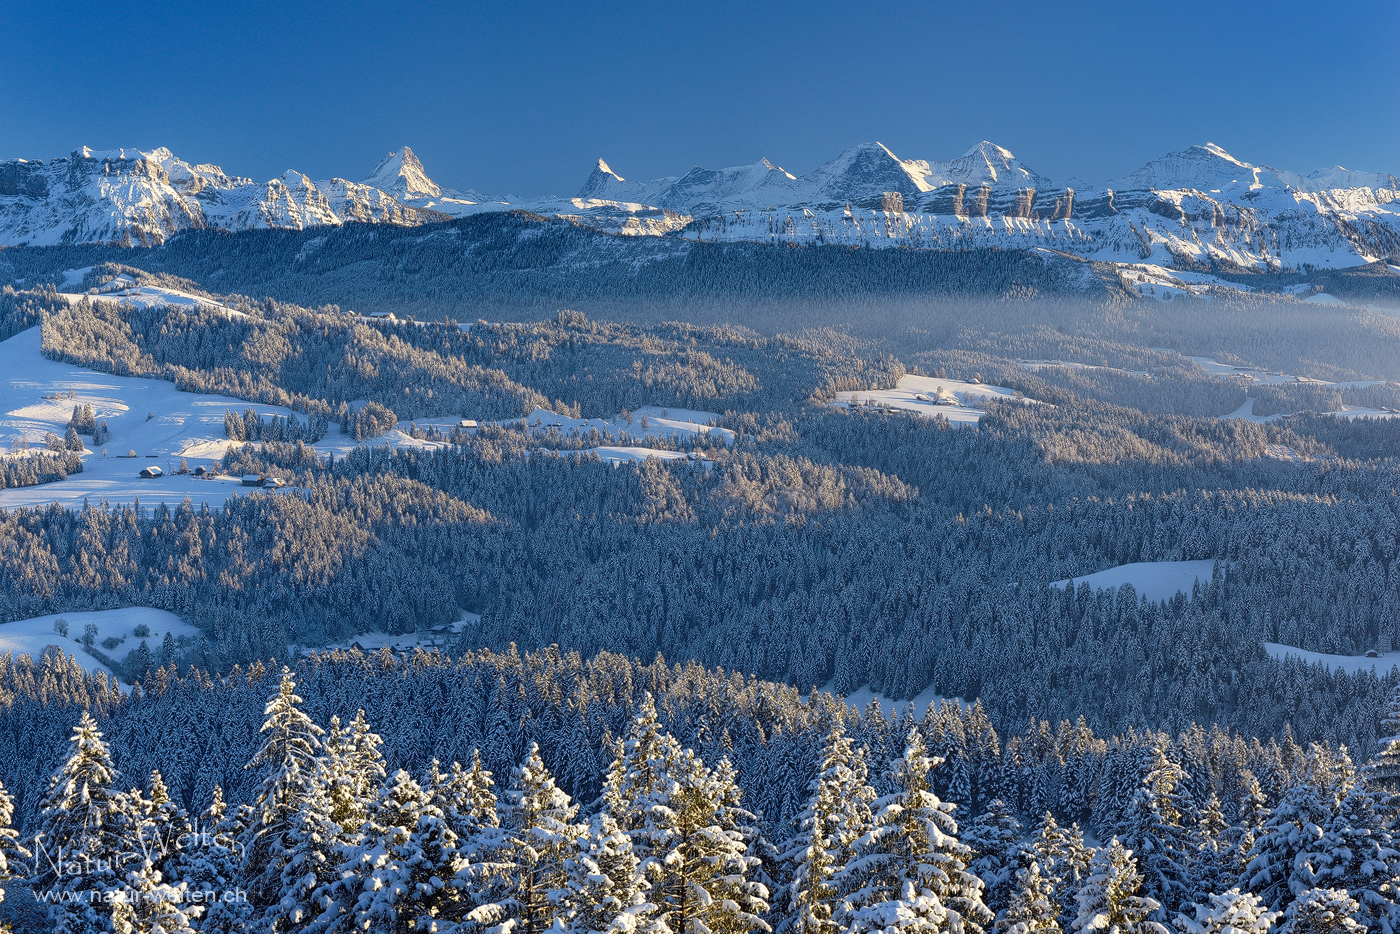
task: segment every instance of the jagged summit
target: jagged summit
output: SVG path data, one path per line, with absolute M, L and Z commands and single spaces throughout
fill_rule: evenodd
M 606 161 L 600 157 L 578 194 L 580 199 L 606 199 L 620 191 L 620 187 L 626 180 L 620 175 L 612 170 Z
M 407 145 L 385 156 L 371 173 L 362 180 L 361 184 L 379 189 L 400 198 L 434 198 L 442 196 L 442 191 L 427 174 L 421 162 Z
M 677 180 L 672 177 L 645 182 L 629 181 L 614 171 L 604 159 L 600 158 L 577 195 L 578 199 L 637 203 L 664 206 L 662 194 L 669 185 Z

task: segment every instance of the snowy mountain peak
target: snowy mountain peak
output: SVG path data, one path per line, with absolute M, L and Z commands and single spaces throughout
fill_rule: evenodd
M 597 200 L 665 206 L 663 195 L 665 189 L 677 179 L 670 177 L 646 182 L 628 181 L 611 169 L 606 161 L 600 158 L 576 197 L 585 200 Z
M 1051 187 L 1051 181 L 1028 168 L 1007 149 L 989 141 L 984 140 L 971 148 L 961 157 L 948 164 L 949 174 L 960 176 L 957 181 L 969 183 L 975 181 L 989 183 L 995 187 L 1000 186 L 1030 187 L 1043 189 Z
M 1137 171 L 1120 180 L 1110 183 L 1110 187 L 1121 189 L 1182 190 L 1213 191 L 1232 185 L 1240 185 L 1248 188 L 1283 182 L 1277 171 L 1266 167 L 1257 167 L 1236 158 L 1219 145 L 1209 142 L 1174 152 L 1148 163 Z M 1266 179 L 1260 179 L 1260 172 L 1265 173 Z
M 428 176 L 421 162 L 407 145 L 387 155 L 361 183 L 391 194 L 402 200 L 407 198 L 440 197 L 443 191 Z
M 1212 142 L 1206 142 L 1204 145 L 1190 147 L 1188 151 L 1195 150 L 1201 150 L 1217 158 L 1219 158 L 1243 167 L 1248 167 L 1248 164 L 1241 161 L 1235 158 L 1222 147 Z
M 998 163 L 1005 164 L 1015 160 L 1014 155 L 1007 149 L 989 141 L 983 140 L 972 147 L 963 154 L 962 158 L 980 156 L 989 163 Z
M 582 199 L 609 199 L 613 196 L 621 193 L 624 178 L 612 170 L 606 161 L 601 156 L 579 192 L 578 197 Z
M 1304 184 L 1300 186 L 1315 191 L 1362 188 L 1400 190 L 1400 181 L 1394 174 L 1382 172 L 1371 172 L 1351 170 L 1339 165 L 1314 171 L 1307 176 Z
M 929 191 L 948 185 L 965 185 L 969 187 L 1018 188 L 1046 189 L 1052 186 L 1050 180 L 1029 169 L 1008 150 L 985 139 L 967 150 L 962 156 L 946 162 L 909 160 L 902 163 L 919 184 L 922 191 Z
M 887 147 L 878 141 L 851 147 L 803 178 L 810 186 L 812 198 L 839 201 L 859 200 L 888 192 L 897 192 L 905 196 L 913 196 L 935 187 L 924 181 L 929 163 L 903 162 Z

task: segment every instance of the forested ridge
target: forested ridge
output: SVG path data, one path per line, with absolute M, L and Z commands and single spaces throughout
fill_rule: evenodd
M 516 211 L 412 228 L 356 224 L 333 230 L 190 231 L 152 249 L 72 246 L 0 250 L 0 284 L 19 278 L 25 286 L 57 279 L 63 271 L 114 262 L 190 280 L 211 291 L 264 296 L 308 306 L 339 304 L 362 311 L 392 311 L 428 317 L 460 316 L 460 307 L 479 307 L 480 317 L 532 319 L 560 308 L 621 308 L 641 303 L 673 309 L 677 317 L 695 303 L 739 309 L 752 302 L 770 302 L 801 294 L 813 300 L 869 301 L 901 296 L 1103 294 L 1121 291 L 1114 276 L 1101 280 L 1086 263 L 1043 252 L 1014 250 L 940 251 L 867 249 L 836 246 L 777 247 L 752 243 L 700 243 L 674 238 L 614 236 L 562 220 Z

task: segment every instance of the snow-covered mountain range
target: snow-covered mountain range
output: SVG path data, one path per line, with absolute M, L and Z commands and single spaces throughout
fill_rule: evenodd
M 301 228 L 357 222 L 417 225 L 489 211 L 521 209 L 618 234 L 683 236 L 692 239 L 841 244 L 945 249 L 1045 247 L 1087 258 L 1196 268 L 1213 264 L 1256 269 L 1354 266 L 1385 259 L 1400 263 L 1400 179 L 1393 175 L 1334 167 L 1306 174 L 1251 164 L 1210 143 L 1169 154 L 1108 185 L 1055 185 L 1001 147 L 985 140 L 951 161 L 901 159 L 879 142 L 855 146 L 801 177 L 763 159 L 751 165 L 718 169 L 694 168 L 682 175 L 642 181 L 625 178 L 600 158 L 575 198 L 516 199 L 440 188 L 408 146 L 387 156 L 359 183 L 336 178 L 316 182 L 294 170 L 263 183 L 225 174 L 218 166 L 186 163 L 166 149 L 93 151 L 85 148 L 51 162 L 18 160 L 0 163 L 0 245 L 100 242 L 148 246 L 187 229 Z

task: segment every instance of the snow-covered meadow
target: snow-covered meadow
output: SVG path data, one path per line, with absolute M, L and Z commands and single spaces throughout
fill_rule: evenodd
M 1383 677 L 1389 673 L 1393 667 L 1400 665 L 1400 651 L 1378 653 L 1374 656 L 1359 655 L 1355 656 L 1330 654 L 1310 651 L 1272 642 L 1264 642 L 1263 646 L 1271 657 L 1281 660 L 1292 657 L 1311 665 L 1320 663 L 1330 670 L 1338 670 L 1353 674 L 1363 671 L 1374 671 L 1377 676 Z
M 616 437 L 627 435 L 637 438 L 662 438 L 686 441 L 698 436 L 713 433 L 728 445 L 734 442 L 734 431 L 713 425 L 720 417 L 719 413 L 684 409 L 648 406 L 609 418 L 574 418 L 538 408 L 523 418 L 523 423 L 533 429 L 557 428 L 561 435 L 567 436 L 575 432 L 583 438 L 595 429 L 600 435 Z
M 104 283 L 101 287 L 92 289 L 85 293 L 59 293 L 68 302 L 77 302 L 85 298 L 91 301 L 107 301 L 135 308 L 168 307 L 201 308 L 220 309 L 229 315 L 241 317 L 244 313 L 208 297 L 168 287 L 137 283 L 131 275 L 121 274 Z M 65 271 L 64 285 L 79 284 L 92 267 Z
M 987 412 L 978 406 L 978 401 L 989 399 L 1030 402 L 1018 391 L 1003 387 L 947 378 L 907 375 L 899 379 L 894 389 L 840 392 L 831 406 L 843 408 L 857 408 L 865 406 L 905 411 L 930 417 L 941 414 L 955 427 L 976 425 Z
M 72 655 L 85 670 L 104 672 L 114 679 L 118 676 L 109 666 L 87 651 L 83 642 L 89 626 L 93 627 L 92 647 L 114 662 L 122 663 L 142 642 L 158 659 L 166 633 L 170 634 L 177 645 L 199 638 L 200 631 L 171 612 L 147 607 L 126 607 L 115 609 L 52 614 L 0 624 L 0 653 L 11 653 L 16 657 L 26 653 L 36 661 L 48 646 L 56 646 L 66 655 Z
M 175 473 L 183 457 L 192 472 L 197 466 L 212 467 L 232 443 L 224 435 L 224 413 L 252 407 L 262 415 L 296 415 L 289 410 L 228 397 L 181 392 L 170 381 L 112 375 L 45 358 L 40 351 L 40 328 L 34 327 L 0 343 L 0 361 L 5 362 L 0 381 L 0 440 L 8 447 L 18 436 L 28 440 L 32 450 L 41 449 L 47 432 L 63 437 L 75 406 L 91 405 L 98 422 L 106 421 L 110 433 L 104 445 L 83 454 L 83 471 L 54 483 L 0 490 L 0 509 L 55 503 L 71 508 L 104 500 L 113 503 L 176 504 L 184 500 L 219 502 L 246 489 L 234 478 L 203 478 Z M 149 465 L 159 466 L 166 476 L 143 480 L 138 473 Z
M 1190 561 L 1140 562 L 1127 564 L 1070 579 L 1064 579 L 1052 582 L 1050 586 L 1061 588 L 1072 586 L 1077 589 L 1081 584 L 1088 584 L 1093 590 L 1104 589 L 1116 590 L 1125 584 L 1131 584 L 1140 598 L 1155 602 L 1173 599 L 1178 592 L 1190 596 L 1195 582 L 1208 583 L 1212 580 L 1215 560 L 1195 560 Z

